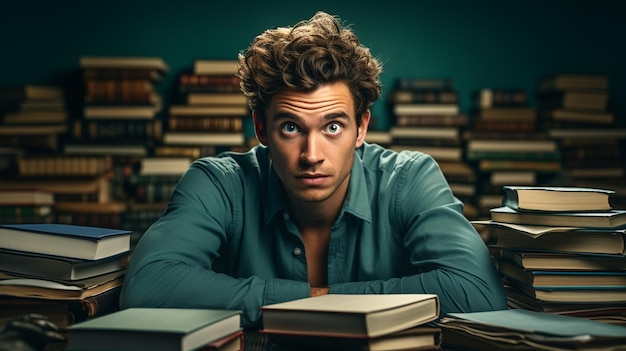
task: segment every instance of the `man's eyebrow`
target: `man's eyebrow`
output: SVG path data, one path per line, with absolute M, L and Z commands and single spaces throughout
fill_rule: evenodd
M 298 120 L 303 119 L 299 116 L 290 112 L 277 112 L 273 119 L 276 120 L 283 119 Z M 350 119 L 349 115 L 347 113 L 343 112 L 333 112 L 323 116 L 324 121 L 325 120 L 344 119 Z

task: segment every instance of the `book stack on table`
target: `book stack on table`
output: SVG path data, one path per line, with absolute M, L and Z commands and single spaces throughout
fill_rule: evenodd
M 504 186 L 503 207 L 491 209 L 491 221 L 474 221 L 474 225 L 486 225 L 490 239 L 489 243 L 498 260 L 498 267 L 506 287 L 509 307 L 577 316 L 608 323 L 626 325 L 626 211 L 612 208 L 610 199 L 614 191 L 601 189 L 566 187 L 526 187 Z
M 119 296 L 130 252 L 130 241 L 131 231 L 106 228 L 59 224 L 0 224 L 0 324 L 23 314 L 37 313 L 46 317 L 60 328 L 64 328 L 74 323 L 116 311 L 119 307 Z

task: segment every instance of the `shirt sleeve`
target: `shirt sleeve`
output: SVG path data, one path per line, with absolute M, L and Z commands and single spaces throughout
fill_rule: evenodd
M 430 156 L 419 153 L 412 153 L 409 160 L 400 168 L 390 215 L 393 226 L 403 231 L 405 249 L 409 252 L 410 258 L 415 274 L 386 280 L 342 283 L 331 285 L 330 293 L 433 293 L 439 296 L 441 308 L 441 316 L 451 312 L 469 312 L 502 309 L 507 308 L 503 287 L 489 251 L 483 240 L 463 214 L 463 204 L 455 198 L 437 164 Z
M 242 323 L 244 327 L 253 326 L 261 319 L 260 306 L 310 296 L 310 287 L 308 283 L 281 279 L 262 279 L 257 276 L 238 278 L 230 276 L 217 266 L 219 257 L 226 254 L 229 238 L 235 226 L 234 219 L 239 208 L 233 204 L 244 196 L 241 184 L 223 164 L 207 162 L 203 164 L 194 164 L 181 179 L 174 192 L 165 212 L 142 236 L 133 253 L 128 268 L 120 300 L 122 307 L 160 307 L 234 309 L 242 311 Z

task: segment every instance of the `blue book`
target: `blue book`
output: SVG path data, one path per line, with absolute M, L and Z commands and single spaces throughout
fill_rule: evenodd
M 130 250 L 130 240 L 132 231 L 118 229 L 62 224 L 8 224 L 0 226 L 0 248 L 5 249 L 73 258 L 92 260 L 102 259 L 126 252 Z

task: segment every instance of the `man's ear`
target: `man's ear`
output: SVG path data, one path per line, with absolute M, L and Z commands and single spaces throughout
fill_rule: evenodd
M 361 122 L 359 126 L 358 126 L 356 143 L 355 147 L 358 148 L 362 145 L 365 139 L 370 121 L 371 117 L 371 113 L 369 109 L 362 114 L 361 118 Z
M 254 127 L 256 136 L 260 143 L 265 146 L 268 146 L 267 138 L 266 133 L 265 126 L 261 120 L 260 120 L 257 112 L 253 111 L 252 115 L 253 117 Z

